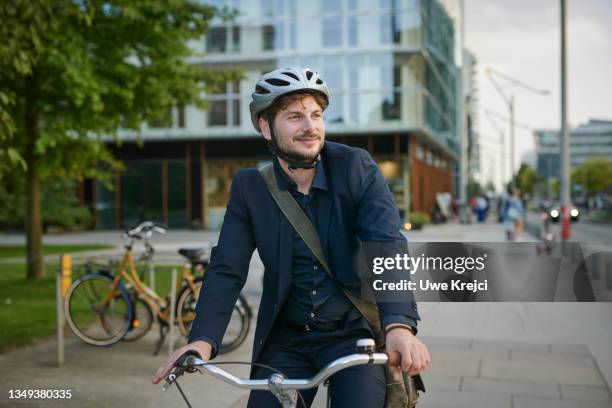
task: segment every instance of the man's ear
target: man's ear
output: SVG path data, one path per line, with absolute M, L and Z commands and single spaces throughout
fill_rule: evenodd
M 267 141 L 271 140 L 271 135 L 268 121 L 263 117 L 259 117 L 259 125 L 263 136 Z

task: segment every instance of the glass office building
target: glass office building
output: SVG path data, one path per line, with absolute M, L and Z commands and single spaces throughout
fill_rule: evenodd
M 139 148 L 134 132 L 121 132 L 122 146 L 112 148 L 126 164 L 126 170 L 116 174 L 113 192 L 96 183 L 87 188 L 87 198 L 94 208 L 97 228 L 119 228 L 146 218 L 167 223 L 172 227 L 215 228 L 220 226 L 229 196 L 231 177 L 240 168 L 257 166 L 271 159 L 262 138 L 252 127 L 248 106 L 255 82 L 262 74 L 280 66 L 301 65 L 318 71 L 328 83 L 332 94 L 330 106 L 325 114 L 327 139 L 365 148 L 373 155 L 393 191 L 402 215 L 406 217 L 409 211 L 430 211 L 434 205 L 436 192 L 452 192 L 452 173 L 459 151 L 456 123 L 456 78 L 454 25 L 443 7 L 437 0 L 315 0 L 307 3 L 294 0 L 219 0 L 206 2 L 219 8 L 230 7 L 240 12 L 233 21 L 213 20 L 206 38 L 191 44 L 196 54 L 189 63 L 216 68 L 242 68 L 245 78 L 207 95 L 208 107 L 204 110 L 189 106 L 175 111 L 167 122 L 144 125 L 140 134 L 145 143 Z

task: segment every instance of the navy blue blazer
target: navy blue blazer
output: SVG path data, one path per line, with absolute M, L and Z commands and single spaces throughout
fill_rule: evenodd
M 220 234 L 218 245 L 213 249 L 196 308 L 197 314 L 190 333 L 190 342 L 207 337 L 220 345 L 238 296 L 246 280 L 253 251 L 256 247 L 265 268 L 263 288 L 254 340 L 252 360 L 256 362 L 291 287 L 293 228 L 275 203 L 257 169 L 250 168 L 238 171 L 233 177 L 230 197 Z M 361 297 L 361 283 L 356 269 L 351 261 L 355 259 L 362 242 L 399 242 L 407 249 L 405 237 L 400 233 L 401 221 L 388 186 L 377 166 L 366 150 L 326 141 L 321 155 L 326 171 L 328 191 L 319 191 L 321 203 L 316 226 L 319 232 L 322 246 L 335 279 L 357 297 Z M 378 302 L 381 321 L 387 316 L 398 315 L 417 321 L 419 317 L 414 299 L 410 294 L 405 302 Z

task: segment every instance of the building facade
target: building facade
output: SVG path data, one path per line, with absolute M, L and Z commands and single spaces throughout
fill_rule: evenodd
M 571 167 L 579 166 L 589 159 L 597 157 L 612 160 L 612 121 L 600 120 L 590 120 L 588 123 L 580 125 L 576 128 L 571 130 L 570 135 L 570 155 Z M 547 179 L 558 179 L 560 170 L 560 132 L 555 130 L 535 130 L 534 134 L 536 146 L 537 164 L 537 170 L 538 174 Z
M 403 218 L 411 211 L 429 212 L 435 205 L 435 193 L 453 191 L 452 170 L 458 158 L 459 149 L 456 125 L 456 77 L 454 25 L 439 0 L 324 0 L 309 2 L 307 7 L 296 0 L 220 0 L 211 2 L 213 6 L 234 8 L 240 12 L 233 21 L 213 20 L 206 38 L 190 44 L 197 53 L 189 62 L 207 68 L 242 68 L 245 78 L 205 96 L 209 106 L 204 111 L 190 106 L 174 111 L 168 123 L 144 124 L 139 136 L 145 143 L 139 143 L 134 132 L 120 131 L 121 147 L 111 147 L 127 168 L 117 173 L 112 191 L 99 183 L 85 184 L 82 199 L 93 206 L 97 228 L 122 228 L 144 219 L 167 223 L 170 227 L 219 228 L 229 196 L 231 177 L 239 168 L 260 166 L 270 160 L 265 143 L 252 127 L 248 106 L 255 82 L 264 73 L 281 66 L 302 65 L 318 71 L 327 82 L 332 94 L 329 107 L 325 113 L 327 139 L 367 149 L 373 156 L 388 182 Z

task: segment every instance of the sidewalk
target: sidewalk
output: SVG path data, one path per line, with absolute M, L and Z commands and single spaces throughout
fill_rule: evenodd
M 422 320 L 419 326 L 419 335 L 430 348 L 432 359 L 431 366 L 423 376 L 428 390 L 422 397 L 419 407 L 468 407 L 549 408 L 612 407 L 612 303 L 422 303 L 418 304 Z M 5 406 L 158 406 L 185 407 L 177 390 L 173 388 L 164 393 L 150 384 L 150 378 L 165 356 L 151 357 L 151 351 L 157 334 L 153 331 L 138 343 L 120 343 L 110 348 L 94 348 L 81 343 L 68 334 L 66 348 L 66 365 L 55 367 L 55 341 L 51 340 L 0 356 L 1 407 L 8 403 L 6 388 L 72 388 L 74 397 L 71 401 L 35 401 L 11 403 Z M 444 241 L 489 242 L 505 240 L 501 223 L 465 225 L 451 224 L 425 226 L 424 230 L 406 233 L 410 242 Z M 185 377 L 181 384 L 194 406 L 235 407 L 244 406 L 246 393 L 214 379 L 193 375 Z M 204 240 L 215 242 L 218 232 L 178 231 L 156 239 L 165 250 L 157 252 L 171 258 L 174 249 L 181 245 L 196 246 Z M 251 263 L 251 271 L 245 289 L 249 302 L 256 307 L 261 291 L 260 283 L 263 268 L 256 254 Z M 119 236 L 117 231 L 76 236 L 46 237 L 45 242 L 70 242 L 74 239 L 84 242 L 112 242 Z M 219 359 L 249 361 L 251 336 L 241 348 Z M 238 366 L 231 371 L 244 377 L 248 372 L 248 366 Z M 320 390 L 313 406 L 323 407 L 325 394 Z M 521 239 L 527 241 L 534 239 L 526 234 Z M 8 237 L 0 237 L 1 244 Z

